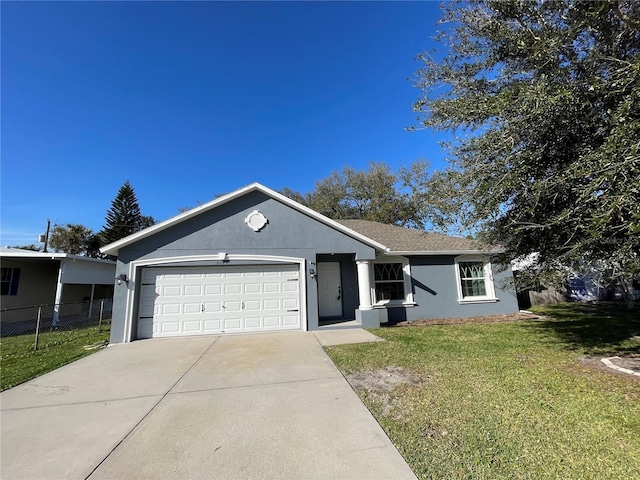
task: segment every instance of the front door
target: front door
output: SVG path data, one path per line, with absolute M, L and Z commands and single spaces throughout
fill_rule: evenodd
M 318 281 L 319 317 L 341 317 L 343 313 L 342 304 L 341 271 L 339 262 L 318 262 Z

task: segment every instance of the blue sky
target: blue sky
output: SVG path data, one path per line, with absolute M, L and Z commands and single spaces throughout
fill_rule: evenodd
M 143 213 L 162 221 L 177 214 L 180 207 L 191 207 L 256 181 L 276 190 L 287 187 L 304 192 L 312 190 L 315 182 L 348 165 L 363 170 L 370 161 L 385 162 L 395 169 L 418 159 L 430 160 L 434 168 L 442 165 L 443 154 L 437 142 L 446 138 L 431 131 L 406 132 L 403 127 L 416 124 L 412 104 L 421 94 L 408 80 L 420 66 L 415 55 L 433 46 L 440 4 L 431 2 L 1 2 L 1 246 L 34 243 L 39 233 L 44 233 L 47 218 L 58 224 L 79 223 L 99 232 L 108 209 L 120 186 L 128 179 L 135 190 Z

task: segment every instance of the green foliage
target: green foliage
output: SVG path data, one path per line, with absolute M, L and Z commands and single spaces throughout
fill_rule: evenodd
M 142 215 L 134 189 L 127 180 L 119 190 L 118 193 L 106 215 L 105 224 L 101 233 L 100 233 L 102 244 L 108 244 L 135 233 L 156 223 L 153 217 Z
M 450 167 L 433 175 L 426 187 L 428 213 L 434 224 L 445 228 L 457 222 L 460 227 L 481 232 L 488 241 L 503 243 L 510 259 L 537 252 L 540 269 L 556 269 L 558 265 L 599 265 L 628 280 L 640 274 L 640 57 L 640 3 L 629 1 L 505 1 L 475 0 L 445 4 L 438 40 L 446 47 L 441 58 L 433 51 L 418 56 L 423 63 L 416 83 L 423 95 L 413 106 L 423 127 L 454 131 L 458 136 L 450 145 Z
M 108 323 L 102 326 L 102 332 L 98 331 L 98 326 L 91 326 L 70 330 L 54 330 L 42 332 L 39 337 L 39 349 L 34 351 L 35 334 L 1 338 L 0 343 L 1 361 L 0 390 L 4 390 L 12 387 L 60 367 L 97 351 L 96 349 L 85 350 L 84 346 L 97 342 L 109 340 L 110 325 Z
M 93 233 L 92 230 L 79 224 L 67 224 L 66 226 L 58 225 L 54 225 L 49 240 L 49 247 L 56 252 L 60 252 L 78 255 L 84 255 L 94 257 L 98 255 L 97 249 L 93 248 L 97 238 Z
M 372 332 L 383 338 L 384 342 L 338 346 L 325 349 L 344 375 L 388 375 L 387 367 L 407 372 L 420 380 L 415 384 L 401 385 L 387 391 L 363 388 L 355 390 L 384 429 L 417 476 L 426 479 L 557 479 L 636 478 L 640 469 L 640 383 L 633 377 L 601 368 L 598 359 L 584 359 L 584 354 L 615 355 L 640 351 L 640 341 L 630 339 L 630 333 L 639 329 L 638 314 L 610 306 L 571 304 L 543 311 L 550 319 L 522 322 L 377 329 Z
M 313 191 L 305 194 L 286 188 L 281 192 L 286 196 L 332 219 L 360 219 L 418 228 L 424 228 L 424 219 L 421 212 L 421 198 L 416 194 L 419 189 L 420 182 L 425 182 L 426 163 L 419 161 L 411 165 L 409 169 L 403 168 L 396 172 L 391 171 L 386 164 L 371 162 L 367 171 L 357 171 L 350 167 L 345 167 L 342 172 L 333 172 L 327 177 L 317 182 Z

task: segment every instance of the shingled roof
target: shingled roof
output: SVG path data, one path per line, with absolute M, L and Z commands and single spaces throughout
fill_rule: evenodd
M 350 229 L 386 246 L 392 252 L 400 252 L 407 253 L 411 252 L 427 254 L 452 253 L 467 253 L 496 251 L 486 247 L 477 241 L 464 238 L 454 237 L 438 233 L 429 232 L 364 220 L 336 220 L 337 222 Z

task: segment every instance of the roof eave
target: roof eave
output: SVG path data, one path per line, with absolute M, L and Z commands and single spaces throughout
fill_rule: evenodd
M 102 263 L 115 264 L 113 260 L 100 259 L 65 253 L 59 253 L 55 252 L 51 253 L 39 252 L 32 253 L 12 252 L 0 252 L 0 257 L 33 260 L 60 260 L 65 259 L 85 261 Z

